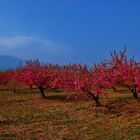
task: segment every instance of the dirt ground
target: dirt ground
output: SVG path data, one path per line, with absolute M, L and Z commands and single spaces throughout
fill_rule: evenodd
M 65 94 L 62 92 L 56 92 L 52 91 L 46 92 L 47 99 L 42 99 L 38 91 L 34 91 L 21 93 L 14 93 L 7 91 L 0 91 L 0 140 L 63 140 L 124 140 L 140 140 L 140 100 L 135 100 L 131 94 L 127 92 L 125 93 L 109 91 L 106 97 L 101 97 L 100 102 L 101 100 L 102 107 L 95 107 L 93 102 L 88 100 L 84 100 L 83 98 L 75 100 L 66 100 Z

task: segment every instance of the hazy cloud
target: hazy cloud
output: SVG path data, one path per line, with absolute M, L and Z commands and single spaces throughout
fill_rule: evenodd
M 30 43 L 36 42 L 36 38 L 28 36 L 7 36 L 5 37 L 0 37 L 0 45 L 3 46 L 4 46 L 10 49 L 14 49 L 14 48 L 29 44 Z
M 56 58 L 56 61 L 59 57 L 61 60 L 61 57 L 65 58 L 65 56 L 68 56 L 70 49 L 70 48 L 65 46 L 62 44 L 48 40 L 48 39 L 35 36 L 21 36 L 17 35 L 19 36 L 1 36 L 0 39 L 0 54 L 3 54 L 15 56 L 26 59 L 33 58 L 47 59 L 50 61 L 55 61 Z

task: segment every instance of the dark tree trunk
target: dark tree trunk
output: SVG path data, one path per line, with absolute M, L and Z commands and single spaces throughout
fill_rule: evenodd
M 40 87 L 39 88 L 40 92 L 43 98 L 46 98 L 44 91 L 44 89 Z
M 101 106 L 101 105 L 99 101 L 96 101 L 96 105 L 94 106 L 99 107 Z
M 87 97 L 91 98 L 90 99 L 94 100 L 96 105 L 94 106 L 99 107 L 100 107 L 99 97 L 98 93 L 97 95 L 95 95 L 90 91 L 86 91 L 85 89 L 81 88 Z
M 130 89 L 133 94 L 133 97 L 136 99 L 138 99 L 138 95 L 136 87 L 137 86 L 133 86 L 132 89 Z
M 136 99 L 138 99 L 138 95 L 136 91 L 133 91 L 133 97 Z
M 16 91 L 17 90 L 13 89 L 13 92 L 16 93 Z
M 89 92 L 88 91 L 86 95 L 91 99 L 95 101 L 95 105 L 96 107 L 100 107 L 99 97 L 98 93 L 97 95 L 92 94 L 94 93 Z
M 92 98 L 94 100 L 96 105 L 94 106 L 99 107 L 100 107 L 99 97 L 97 93 L 96 97 L 94 94 Z
M 114 87 L 111 88 L 115 91 L 113 92 L 117 92 L 116 88 Z

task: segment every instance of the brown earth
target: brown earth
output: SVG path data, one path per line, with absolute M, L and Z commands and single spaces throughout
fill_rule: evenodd
M 109 91 L 106 97 L 101 97 L 101 102 L 102 106 L 98 108 L 94 107 L 94 102 L 88 100 L 84 100 L 83 98 L 75 100 L 66 100 L 65 96 L 63 92 L 54 92 L 52 91 L 46 92 L 47 97 L 46 99 L 42 99 L 37 91 L 27 92 L 15 94 L 9 91 L 1 91 L 0 94 L 0 140 L 31 140 L 93 140 L 140 140 L 140 100 L 135 100 L 130 93 L 126 92 L 127 93 L 115 92 Z

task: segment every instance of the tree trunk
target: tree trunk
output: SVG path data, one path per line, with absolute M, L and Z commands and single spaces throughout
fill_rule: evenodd
M 94 106 L 99 107 L 100 107 L 99 97 L 98 93 L 97 95 L 95 95 L 90 91 L 86 91 L 85 89 L 81 88 L 87 97 L 93 100 L 94 100 L 96 105 Z
M 96 97 L 94 94 L 93 97 L 92 99 L 95 101 L 96 106 L 95 104 L 96 107 L 100 107 L 99 97 L 97 93 Z
M 40 87 L 39 89 L 41 94 L 43 98 L 46 98 L 44 91 L 44 89 Z
M 95 106 L 97 107 L 101 107 L 99 106 L 101 105 L 99 101 L 97 101 Z
M 115 91 L 113 92 L 117 92 L 116 88 L 114 87 L 111 88 Z
M 98 93 L 97 95 L 92 94 L 94 93 L 88 92 L 87 91 L 87 96 L 91 99 L 95 101 L 95 105 L 96 107 L 100 107 L 99 97 Z
M 133 91 L 133 97 L 136 99 L 138 99 L 138 95 L 136 91 Z
M 16 91 L 17 90 L 13 89 L 13 92 L 16 93 Z

